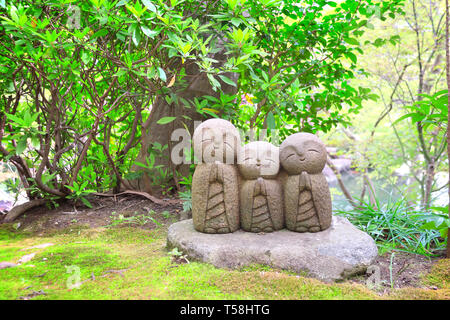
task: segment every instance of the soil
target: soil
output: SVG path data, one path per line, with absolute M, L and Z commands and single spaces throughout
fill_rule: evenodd
M 80 225 L 91 228 L 105 227 L 113 224 L 119 220 L 124 219 L 120 225 L 136 226 L 146 229 L 152 229 L 158 226 L 158 224 L 170 224 L 183 218 L 182 202 L 171 199 L 170 204 L 166 205 L 162 205 L 156 204 L 150 200 L 138 196 L 130 195 L 115 197 L 94 197 L 88 200 L 92 204 L 92 209 L 80 203 L 64 202 L 54 209 L 50 209 L 45 206 L 35 207 L 16 219 L 13 224 L 20 223 L 20 229 L 37 233 L 49 232 L 51 230 L 55 230 L 64 229 L 76 225 Z M 3 218 L 0 214 L 0 223 Z
M 125 195 L 118 197 L 95 197 L 89 200 L 94 208 L 89 208 L 84 205 L 66 202 L 61 204 L 58 208 L 50 209 L 44 206 L 33 208 L 13 222 L 20 223 L 20 229 L 39 234 L 67 228 L 71 226 L 81 225 L 91 228 L 111 226 L 120 219 L 126 219 L 119 224 L 147 229 L 153 229 L 161 225 L 169 225 L 177 221 L 189 218 L 182 210 L 182 202 L 171 199 L 169 205 L 160 205 L 141 197 L 133 195 Z M 376 260 L 365 275 L 360 275 L 347 281 L 367 285 L 373 289 L 382 292 L 387 292 L 392 288 L 417 287 L 431 289 L 436 289 L 435 287 L 427 286 L 421 280 L 431 269 L 434 264 L 444 257 L 431 257 L 395 251 L 378 256 Z M 174 257 L 176 263 L 186 263 L 184 257 Z M 0 223 L 3 218 L 0 214 Z
M 377 257 L 375 261 L 367 271 L 366 274 L 352 279 L 349 281 L 367 285 L 376 291 L 386 292 L 393 288 L 414 287 L 434 290 L 438 288 L 432 286 L 428 286 L 422 282 L 424 276 L 430 272 L 433 265 L 438 261 L 445 257 L 429 257 L 411 253 L 391 251 Z

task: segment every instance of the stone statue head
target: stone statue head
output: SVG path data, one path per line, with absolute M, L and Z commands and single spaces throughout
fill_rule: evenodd
M 327 160 L 327 154 L 325 144 L 316 136 L 309 133 L 296 133 L 286 138 L 282 143 L 280 147 L 280 160 L 282 167 L 286 170 L 288 174 L 293 175 L 299 174 L 302 172 L 306 172 L 310 174 L 316 174 L 322 172 Z
M 222 119 L 215 119 L 217 118 L 204 121 L 195 129 L 193 137 L 194 153 L 200 163 L 213 163 L 217 162 L 231 164 L 235 164 L 238 150 L 240 147 L 240 136 L 238 131 L 234 125 L 230 122 Z
M 257 141 L 246 144 L 241 150 L 240 159 L 238 166 L 242 176 L 246 179 L 257 179 L 258 177 L 269 178 L 275 178 L 279 171 L 279 148 L 267 142 L 261 141 Z

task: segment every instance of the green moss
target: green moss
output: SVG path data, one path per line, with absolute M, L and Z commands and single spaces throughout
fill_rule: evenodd
M 5 261 L 11 262 L 17 260 L 17 258 L 19 258 L 24 255 L 23 250 L 21 253 L 21 248 L 19 247 L 10 247 L 4 246 L 4 247 L 0 249 L 0 262 Z
M 32 234 L 20 231 L 19 231 L 15 229 L 12 223 L 9 224 L 0 224 L 0 241 L 3 243 L 10 243 L 20 239 L 22 239 Z
M 182 264 L 176 263 L 166 250 L 166 227 L 148 230 L 138 228 L 122 227 L 91 229 L 71 227 L 60 232 L 50 232 L 38 237 L 2 227 L 0 242 L 0 261 L 16 261 L 23 255 L 35 252 L 36 256 L 29 262 L 16 267 L 0 270 L 0 299 L 15 299 L 29 295 L 34 291 L 42 290 L 47 294 L 34 296 L 32 299 L 375 299 L 379 298 L 378 294 L 361 285 L 346 283 L 328 284 L 285 271 L 278 271 L 266 266 L 255 265 L 236 270 L 219 269 L 209 264 L 194 262 Z M 436 297 L 436 293 L 430 293 L 404 290 L 393 293 L 389 298 L 400 299 L 407 297 Z M 68 273 L 70 265 L 79 267 L 81 286 L 77 289 L 68 288 L 68 281 L 74 276 L 74 272 Z M 41 249 L 20 250 L 45 242 L 50 242 L 56 245 Z M 438 282 L 437 274 L 442 278 L 449 279 L 444 265 L 430 281 Z
M 260 271 L 262 272 L 267 271 L 271 271 L 273 270 L 270 266 L 258 264 L 251 264 L 253 265 L 246 266 L 239 268 L 239 271 L 244 272 Z
M 430 286 L 435 286 L 438 288 L 446 289 L 450 289 L 450 259 L 442 259 L 437 262 L 432 268 L 431 272 L 424 277 L 424 283 Z
M 89 229 L 89 225 L 85 224 L 75 224 L 68 227 L 61 229 L 54 229 L 46 231 L 45 234 L 46 237 L 54 237 L 60 235 L 73 235 L 77 234 L 78 235 L 84 230 Z

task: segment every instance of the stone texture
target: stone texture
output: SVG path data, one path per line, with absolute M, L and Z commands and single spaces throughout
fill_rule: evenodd
M 239 190 L 237 169 L 234 165 L 208 163 L 197 165 L 193 176 L 192 185 L 192 215 L 196 231 L 208 233 L 227 233 L 236 231 L 239 227 Z
M 22 264 L 30 261 L 35 257 L 36 253 L 31 253 L 29 254 L 24 256 L 19 259 L 18 264 Z
M 357 229 L 345 218 L 333 216 L 332 224 L 327 230 L 315 233 L 302 233 L 294 232 L 284 229 L 270 233 L 260 234 L 246 232 L 241 230 L 227 234 L 206 234 L 195 231 L 192 220 L 187 220 L 175 223 L 169 227 L 167 241 L 168 248 L 176 247 L 191 259 L 210 263 L 217 267 L 228 268 L 237 268 L 254 264 L 262 264 L 303 274 L 325 281 L 339 280 L 364 271 L 374 260 L 377 255 L 377 248 L 373 239 L 367 234 Z
M 237 168 L 235 163 L 240 145 L 240 138 L 238 130 L 228 121 L 220 119 L 209 119 L 198 126 L 195 131 L 193 137 L 194 151 L 195 155 L 200 162 L 197 166 L 193 175 L 192 188 L 192 214 L 195 230 L 206 233 L 228 233 L 236 231 L 239 227 L 239 185 Z
M 260 141 L 256 141 L 248 144 L 243 147 L 241 153 L 241 160 L 238 165 L 242 180 L 240 187 L 240 214 L 241 228 L 246 231 L 255 232 L 269 232 L 282 229 L 284 225 L 283 203 L 281 183 L 276 178 L 279 171 L 279 152 L 278 148 L 268 142 Z
M 332 216 L 332 206 L 331 197 L 327 181 L 322 172 L 326 163 L 327 155 L 326 148 L 322 141 L 314 135 L 309 133 L 296 133 L 286 138 L 280 146 L 280 161 L 283 168 L 288 175 L 283 184 L 285 217 L 286 227 L 290 230 L 298 232 L 317 232 L 329 228 Z
M 209 119 L 201 123 L 195 130 L 193 136 L 194 155 L 198 159 L 200 163 L 218 163 L 236 164 L 236 160 L 240 145 L 240 137 L 239 132 L 235 126 L 231 122 L 221 119 L 215 118 L 213 119 Z

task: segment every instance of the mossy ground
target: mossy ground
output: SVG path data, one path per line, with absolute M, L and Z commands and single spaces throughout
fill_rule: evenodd
M 449 260 L 442 260 L 423 281 L 435 287 L 435 290 L 412 288 L 393 290 L 384 295 L 370 290 L 362 284 L 350 283 L 328 284 L 312 279 L 286 272 L 282 272 L 263 266 L 246 267 L 240 270 L 227 270 L 215 268 L 211 265 L 197 262 L 181 263 L 168 254 L 165 245 L 167 226 L 163 225 L 151 230 L 147 230 L 135 227 L 89 228 L 81 226 L 73 226 L 59 231 L 36 234 L 17 231 L 10 225 L 0 225 L 0 261 L 16 262 L 26 254 L 37 253 L 31 261 L 14 267 L 0 270 L 0 299 L 178 299 L 391 299 L 450 299 L 449 278 Z M 79 268 L 81 287 L 70 289 L 68 285 L 77 283 L 76 271 L 73 266 Z M 29 248 L 44 243 L 51 243 L 55 245 L 41 249 Z
M 146 202 L 135 200 L 113 203 L 104 203 L 95 209 L 78 211 L 75 217 L 63 214 L 73 209 L 68 205 L 57 210 L 38 210 L 18 219 L 22 227 L 17 230 L 17 224 L 0 224 L 0 261 L 17 263 L 20 258 L 31 253 L 36 254 L 31 261 L 15 267 L 0 270 L 0 299 L 378 299 L 383 298 L 406 299 L 449 299 L 448 273 L 449 267 L 448 260 L 441 260 L 423 280 L 424 286 L 431 286 L 434 290 L 411 288 L 396 289 L 385 292 L 368 290 L 363 276 L 357 284 L 355 281 L 337 284 L 326 284 L 314 279 L 284 271 L 274 270 L 267 266 L 251 266 L 236 270 L 218 269 L 208 264 L 195 262 L 187 263 L 182 259 L 170 256 L 165 246 L 167 227 L 177 220 L 180 208 L 176 206 L 163 211 Z M 39 249 L 31 247 L 45 243 L 53 243 L 48 247 Z M 77 282 L 77 270 L 81 284 L 79 288 L 69 288 Z

